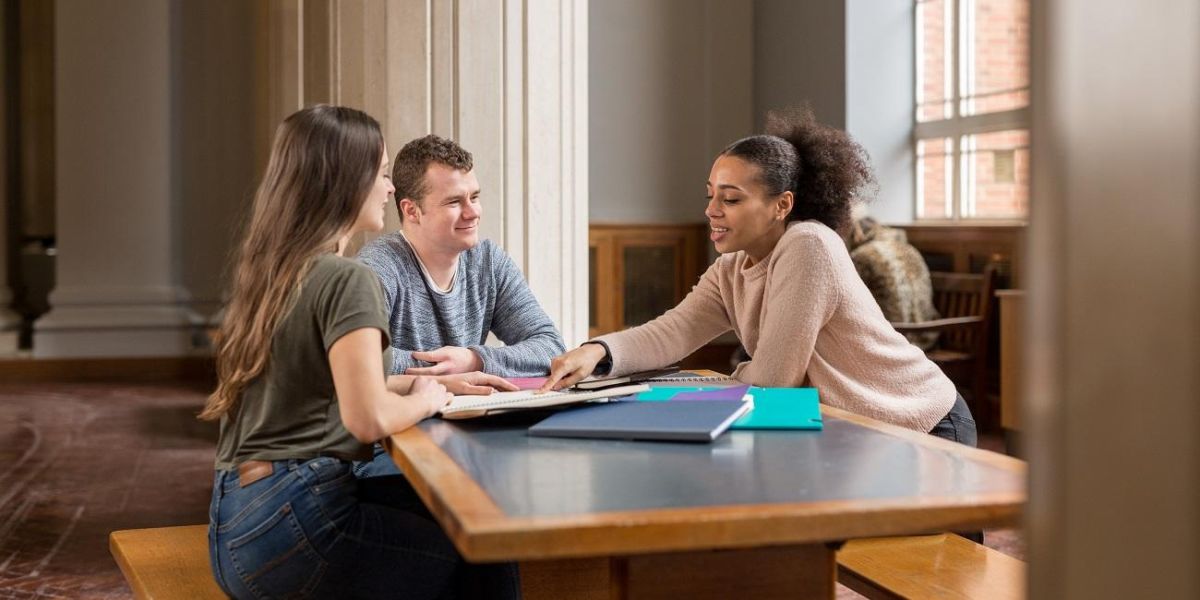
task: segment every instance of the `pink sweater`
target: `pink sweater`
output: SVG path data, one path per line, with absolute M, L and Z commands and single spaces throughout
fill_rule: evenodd
M 817 387 L 823 403 L 917 431 L 928 432 L 949 412 L 956 399 L 956 388 L 940 369 L 889 325 L 852 263 L 843 241 L 833 230 L 815 221 L 792 223 L 768 258 L 747 268 L 746 252 L 723 255 L 709 268 L 688 296 L 676 307 L 645 325 L 598 337 L 611 348 L 614 376 L 675 363 L 731 328 L 754 359 L 740 364 L 732 376 L 743 382 L 766 387 Z

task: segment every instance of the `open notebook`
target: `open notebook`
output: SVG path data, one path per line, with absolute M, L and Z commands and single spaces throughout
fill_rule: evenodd
M 441 417 L 448 419 L 466 419 L 516 410 L 553 407 L 586 402 L 605 401 L 612 398 L 648 391 L 649 386 L 645 384 L 633 384 L 592 391 L 565 390 L 538 394 L 531 390 L 524 390 L 509 392 L 497 392 L 484 396 L 455 396 L 450 404 L 441 410 Z

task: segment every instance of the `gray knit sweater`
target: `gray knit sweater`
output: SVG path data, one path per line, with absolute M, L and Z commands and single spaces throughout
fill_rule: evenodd
M 378 275 L 389 312 L 389 325 L 393 350 L 392 373 L 402 373 L 410 367 L 428 365 L 411 357 L 412 351 L 428 351 L 444 346 L 458 346 L 473 349 L 481 359 L 484 372 L 507 377 L 546 375 L 551 359 L 565 351 L 564 342 L 555 325 L 538 303 L 517 266 L 500 247 L 486 239 L 460 255 L 452 289 L 446 295 L 433 290 L 424 275 L 413 249 L 399 232 L 381 236 L 362 249 L 357 257 Z M 503 347 L 484 346 L 489 332 L 505 343 Z

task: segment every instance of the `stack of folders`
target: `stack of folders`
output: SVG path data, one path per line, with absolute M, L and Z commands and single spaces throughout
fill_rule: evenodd
M 532 436 L 674 441 L 711 442 L 728 429 L 733 423 L 753 409 L 753 402 L 744 394 L 741 398 L 693 402 L 643 402 L 635 400 L 619 401 L 601 405 L 584 406 L 555 414 L 531 427 L 527 432 Z

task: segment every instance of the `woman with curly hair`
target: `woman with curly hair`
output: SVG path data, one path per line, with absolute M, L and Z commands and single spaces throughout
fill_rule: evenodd
M 842 131 L 819 124 L 807 108 L 770 113 L 766 133 L 734 141 L 717 156 L 708 178 L 706 214 L 716 249 L 721 255 L 679 305 L 647 324 L 599 337 L 553 360 L 545 389 L 562 389 L 595 372 L 619 375 L 673 364 L 725 332 L 733 330 L 752 358 L 737 366 L 733 378 L 756 386 L 817 387 L 824 403 L 893 424 L 974 445 L 976 432 L 969 410 L 952 383 L 924 353 L 891 327 L 854 267 L 842 236 L 851 223 L 851 208 L 874 180 L 865 151 Z

